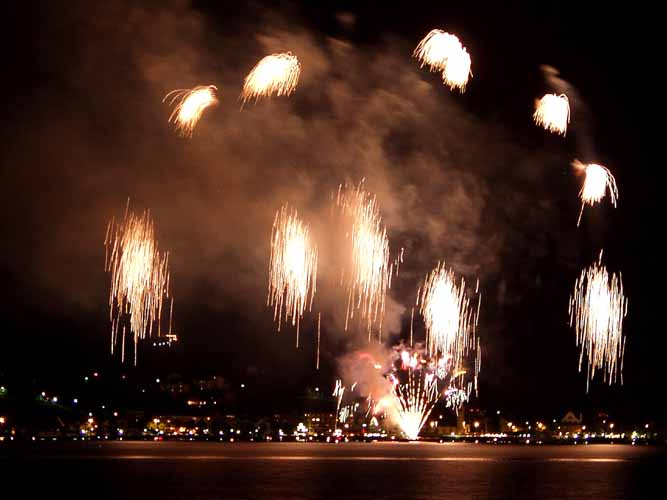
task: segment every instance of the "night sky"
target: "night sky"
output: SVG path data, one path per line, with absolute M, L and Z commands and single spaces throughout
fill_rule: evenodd
M 657 268 L 656 249 L 641 244 L 655 214 L 656 182 L 642 158 L 638 88 L 624 76 L 624 71 L 643 72 L 633 59 L 640 43 L 623 12 L 608 12 L 608 3 L 582 10 L 578 2 L 407 3 L 401 7 L 377 2 L 168 2 L 113 2 L 105 6 L 82 2 L 26 2 L 10 7 L 8 27 L 15 39 L 5 50 L 10 70 L 3 123 L 3 246 L 0 267 L 3 284 L 0 371 L 7 380 L 64 379 L 91 369 L 118 369 L 120 361 L 109 356 L 108 277 L 104 271 L 104 235 L 109 218 L 122 216 L 128 197 L 134 210 L 151 209 L 161 249 L 170 251 L 175 330 L 182 342 L 167 364 L 140 351 L 138 369 L 158 374 L 218 375 L 248 383 L 269 408 L 302 393 L 306 385 L 333 386 L 338 358 L 365 344 L 364 331 L 343 331 L 344 293 L 335 286 L 335 255 L 340 249 L 331 226 L 331 196 L 342 182 L 364 182 L 377 196 L 393 253 L 405 248 L 405 261 L 390 293 L 385 324 L 392 341 L 406 335 L 419 281 L 442 259 L 470 281 L 479 276 L 483 302 L 478 331 L 483 348 L 480 396 L 472 405 L 538 416 L 562 414 L 567 409 L 604 409 L 619 416 L 664 419 L 661 329 L 657 327 L 654 299 L 645 274 Z M 630 309 L 623 325 L 627 340 L 623 386 L 606 387 L 599 376 L 587 396 L 585 374 L 579 373 L 574 331 L 568 325 L 568 298 L 581 269 L 596 259 L 601 248 L 609 271 L 621 271 Z M 322 312 L 322 370 L 315 372 L 313 330 L 317 314 L 307 314 L 302 323 L 302 347 L 295 350 L 293 328 L 276 334 L 266 296 L 270 233 L 275 211 L 286 201 L 299 210 L 320 242 L 320 271 L 314 309 Z M 458 35 L 471 54 L 473 76 L 464 95 L 451 91 L 410 56 L 425 33 L 438 27 Z M 245 75 L 263 55 L 291 50 L 302 62 L 301 81 L 291 98 L 275 98 L 241 106 L 238 98 Z M 168 91 L 200 85 L 217 84 L 222 103 L 206 112 L 190 141 L 179 138 L 167 120 L 171 110 L 161 100 Z M 565 140 L 538 128 L 532 122 L 534 99 L 559 90 L 549 86 L 538 67 L 543 63 L 556 67 L 571 90 L 572 121 Z M 569 165 L 574 158 L 607 166 L 615 174 L 621 196 L 615 210 L 608 200 L 585 210 L 580 229 L 576 227 L 581 179 Z

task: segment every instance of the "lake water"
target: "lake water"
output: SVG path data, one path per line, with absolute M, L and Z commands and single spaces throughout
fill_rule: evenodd
M 0 483 L 0 498 L 45 498 L 182 499 L 192 500 L 229 499 L 267 500 L 334 499 L 416 500 L 508 498 L 531 499 L 639 499 L 664 498 L 661 474 L 666 472 L 665 448 L 619 445 L 539 446 L 415 443 L 347 443 L 343 444 L 136 442 L 37 443 L 17 449 L 11 446 L 0 447 L 0 477 L 7 475 Z M 20 483 L 22 493 L 9 494 L 11 482 Z

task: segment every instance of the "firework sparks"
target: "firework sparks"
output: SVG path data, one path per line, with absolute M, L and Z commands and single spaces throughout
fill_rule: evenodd
M 169 104 L 172 105 L 177 102 L 170 116 L 169 121 L 174 123 L 179 134 L 184 137 L 192 137 L 194 129 L 206 109 L 218 103 L 216 95 L 217 87 L 212 85 L 206 86 L 198 86 L 192 89 L 181 89 L 175 90 L 167 94 L 162 102 L 169 100 Z
M 452 89 L 457 88 L 464 93 L 471 71 L 471 57 L 456 36 L 435 28 L 424 37 L 413 52 L 413 56 L 420 61 L 420 67 L 427 66 L 430 71 L 442 71 L 443 83 Z
M 274 307 L 274 320 L 278 323 L 278 332 L 284 316 L 285 322 L 291 318 L 292 324 L 297 326 L 297 348 L 299 339 L 299 322 L 306 308 L 310 309 L 316 289 L 317 263 L 317 249 L 311 240 L 308 227 L 300 220 L 296 211 L 290 211 L 286 203 L 277 213 L 273 225 L 271 240 L 271 252 L 269 274 L 269 283 L 267 305 Z
M 164 297 L 169 297 L 168 253 L 160 253 L 155 237 L 154 225 L 147 210 L 139 216 L 129 212 L 129 201 L 123 222 L 117 225 L 112 218 L 108 226 L 105 241 L 106 252 L 105 269 L 112 276 L 109 296 L 110 316 L 112 325 L 111 350 L 112 355 L 118 340 L 118 328 L 123 317 L 129 317 L 130 331 L 134 338 L 135 366 L 137 361 L 137 347 L 139 340 L 152 335 L 153 326 L 156 322 L 160 336 L 160 322 Z M 125 326 L 123 326 L 121 340 L 123 362 L 125 357 Z
M 413 53 L 413 57 L 417 58 L 420 62 L 420 67 L 427 66 L 431 72 L 443 71 L 446 67 L 448 60 L 452 55 L 457 53 L 463 49 L 462 45 L 456 36 L 435 28 L 427 34 L 420 42 Z
M 413 440 L 417 439 L 420 431 L 430 414 L 437 401 L 438 397 L 437 382 L 435 377 L 422 371 L 417 371 L 411 368 L 408 371 L 408 381 L 404 384 L 396 383 L 393 395 L 401 429 L 408 439 Z
M 348 290 L 348 300 L 345 327 L 347 331 L 349 322 L 354 316 L 355 309 L 359 310 L 368 331 L 369 339 L 374 325 L 377 326 L 379 338 L 381 338 L 382 321 L 384 313 L 387 289 L 391 287 L 391 280 L 395 268 L 397 273 L 399 265 L 402 260 L 402 251 L 394 262 L 390 263 L 389 244 L 386 229 L 382 223 L 376 198 L 364 190 L 362 181 L 357 188 L 340 185 L 338 193 L 337 204 L 344 216 L 350 217 L 351 231 L 347 235 L 351 248 L 351 262 L 343 274 Z
M 337 379 L 332 396 L 336 398 L 337 403 L 337 407 L 336 414 L 337 415 L 336 422 L 340 419 L 340 414 L 342 399 L 345 392 L 345 387 L 342 383 L 342 379 Z
M 623 294 L 622 276 L 614 273 L 610 276 L 605 266 L 602 265 L 602 250 L 597 262 L 583 270 L 576 282 L 569 306 L 570 326 L 574 326 L 576 333 L 576 344 L 580 347 L 579 370 L 580 372 L 584 355 L 587 357 L 587 390 L 596 370 L 602 370 L 604 380 L 612 384 L 620 373 L 622 384 L 622 369 L 625 339 L 622 333 L 622 322 L 627 313 L 627 299 Z
M 408 439 L 417 439 L 419 433 L 435 405 L 442 396 L 446 400 L 446 406 L 457 412 L 468 401 L 474 383 L 464 377 L 469 372 L 459 364 L 454 364 L 452 356 L 429 356 L 419 345 L 413 349 L 400 344 L 393 349 L 392 371 L 385 375 L 392 385 L 391 397 L 382 399 L 380 407 L 391 409 L 399 426 Z M 479 367 L 477 356 L 474 362 L 474 375 L 477 376 Z M 476 350 L 479 356 L 479 344 Z
M 533 115 L 536 124 L 551 132 L 565 136 L 568 124 L 570 120 L 570 110 L 568 98 L 565 94 L 558 95 L 554 94 L 547 94 L 536 102 L 536 109 Z
M 373 383 L 376 393 L 369 396 L 369 407 L 375 415 L 382 413 L 398 425 L 408 439 L 417 439 L 420 431 L 439 399 L 443 398 L 447 406 L 457 412 L 468 401 L 479 372 L 481 352 L 478 341 L 474 349 L 477 355 L 461 360 L 460 364 L 455 364 L 452 357 L 439 355 L 429 356 L 419 343 L 414 349 L 401 343 L 393 348 L 387 371 L 382 376 L 388 385 Z M 378 398 L 376 403 L 372 405 L 371 398 Z M 462 363 L 470 363 L 470 369 Z M 467 375 L 475 376 L 472 381 Z
M 585 171 L 585 179 L 584 184 L 580 192 L 580 197 L 582 204 L 578 221 L 576 226 L 579 226 L 583 212 L 584 207 L 586 204 L 593 206 L 604 198 L 608 189 L 613 207 L 617 207 L 618 191 L 615 179 L 611 172 L 606 167 L 596 164 L 591 164 L 585 165 L 577 160 L 572 163 L 574 168 Z
M 465 281 L 462 277 L 459 285 L 456 284 L 454 273 L 439 263 L 437 267 L 426 277 L 417 297 L 417 304 L 424 319 L 426 330 L 426 340 L 427 352 L 433 356 L 437 355 L 450 356 L 455 364 L 459 363 L 462 358 L 475 346 L 475 330 L 478 320 L 481 297 L 478 296 L 478 304 L 475 312 L 465 291 Z
M 278 96 L 289 95 L 294 91 L 298 83 L 301 67 L 297 57 L 290 52 L 285 53 L 275 54 L 267 56 L 260 60 L 245 78 L 242 95 L 243 102 L 253 99 L 257 99 L 262 96 L 270 96 L 274 94 Z
M 321 322 L 321 313 L 318 313 L 317 334 L 317 338 L 316 359 L 316 369 L 319 370 L 320 360 L 320 344 Z

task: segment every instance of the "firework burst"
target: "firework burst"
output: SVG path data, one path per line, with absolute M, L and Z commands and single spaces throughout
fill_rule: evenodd
M 457 88 L 464 93 L 471 71 L 471 57 L 456 36 L 435 28 L 424 37 L 413 52 L 413 56 L 420 61 L 420 67 L 427 66 L 431 72 L 441 71 L 444 84 L 453 89 Z
M 111 325 L 111 349 L 112 355 L 119 340 L 122 344 L 121 353 L 123 361 L 125 356 L 125 325 L 119 338 L 119 324 L 124 317 L 128 317 L 130 330 L 134 340 L 134 362 L 137 363 L 137 347 L 139 340 L 152 335 L 153 327 L 156 323 L 160 336 L 160 322 L 164 298 L 169 296 L 168 254 L 159 252 L 155 237 L 154 224 L 147 210 L 140 217 L 130 212 L 128 206 L 122 223 L 118 224 L 112 219 L 108 226 L 105 241 L 106 252 L 105 269 L 111 276 L 109 300 Z
M 437 267 L 426 277 L 418 293 L 417 304 L 423 317 L 426 328 L 426 346 L 428 354 L 433 356 L 437 355 L 450 356 L 456 365 L 475 345 L 475 331 L 478 320 L 481 297 L 478 296 L 477 307 L 471 306 L 470 298 L 466 294 L 465 280 L 461 278 L 460 285 L 456 283 L 455 276 L 452 270 L 439 263 Z
M 533 117 L 536 124 L 551 132 L 565 136 L 570 119 L 570 110 L 568 98 L 565 94 L 558 95 L 554 94 L 546 94 L 541 99 L 536 101 L 536 108 Z
M 384 316 L 386 292 L 390 288 L 394 267 L 397 271 L 402 258 L 402 251 L 394 262 L 390 263 L 389 244 L 385 226 L 383 226 L 376 198 L 364 190 L 362 181 L 356 188 L 349 186 L 340 186 L 336 203 L 343 215 L 350 220 L 351 230 L 347 235 L 350 246 L 351 261 L 342 274 L 348 289 L 348 296 L 345 327 L 347 331 L 349 322 L 357 309 L 363 320 L 370 339 L 373 327 L 377 326 L 378 334 L 381 339 L 382 320 Z
M 429 356 L 421 346 L 410 348 L 401 344 L 393 348 L 391 371 L 386 376 L 393 386 L 390 401 L 400 428 L 409 439 L 416 439 L 436 403 L 442 398 L 446 401 L 446 406 L 457 412 L 468 400 L 476 382 L 480 366 L 480 350 L 478 342 L 474 349 L 476 353 L 473 360 L 462 360 L 457 365 L 451 356 Z M 461 363 L 469 361 L 474 365 L 469 369 Z M 465 376 L 470 372 L 474 374 L 474 379 Z
M 218 103 L 216 95 L 217 87 L 212 85 L 206 86 L 199 86 L 192 89 L 181 89 L 175 90 L 167 94 L 163 100 L 163 102 L 168 100 L 170 105 L 177 103 L 170 116 L 169 121 L 174 123 L 179 134 L 184 137 L 192 137 L 194 129 L 206 109 Z
M 576 282 L 569 306 L 570 326 L 574 326 L 576 334 L 576 344 L 580 347 L 579 370 L 580 372 L 584 355 L 587 357 L 587 391 L 597 369 L 603 370 L 603 379 L 611 384 L 620 372 L 622 384 L 622 373 L 625 339 L 622 333 L 623 320 L 627 313 L 627 299 L 623 294 L 622 276 L 614 273 L 610 276 L 605 266 L 602 265 L 602 250 L 597 262 L 583 270 Z
M 278 332 L 284 316 L 285 322 L 291 318 L 292 325 L 297 325 L 297 348 L 298 346 L 299 322 L 306 308 L 310 309 L 316 289 L 317 263 L 317 248 L 311 240 L 308 226 L 300 220 L 296 211 L 289 210 L 286 203 L 277 213 L 273 225 L 271 240 L 271 251 L 267 305 L 274 307 L 274 320 L 278 323 Z
M 582 204 L 578 221 L 576 226 L 579 226 L 585 205 L 593 206 L 604 198 L 607 190 L 609 191 L 611 201 L 614 207 L 617 207 L 618 190 L 614 176 L 611 173 L 606 167 L 596 164 L 589 164 L 585 165 L 576 159 L 572 164 L 575 169 L 585 171 L 585 179 L 584 184 L 580 192 L 580 197 Z
M 245 79 L 241 99 L 245 102 L 252 99 L 257 99 L 263 96 L 267 97 L 275 94 L 276 96 L 289 95 L 295 90 L 298 83 L 301 67 L 297 57 L 290 52 L 285 53 L 275 54 L 267 56 L 260 60 L 257 64 L 250 72 Z
M 410 440 L 416 440 L 423 426 L 438 400 L 437 380 L 432 375 L 419 370 L 408 368 L 407 373 L 407 382 L 402 384 L 396 380 L 393 396 L 394 403 L 398 417 L 399 425 L 406 437 Z
M 444 70 L 450 57 L 463 49 L 458 38 L 454 35 L 450 34 L 438 29 L 434 29 L 427 34 L 420 42 L 413 53 L 413 57 L 417 58 L 420 62 L 420 67 L 427 66 L 431 72 L 435 72 Z

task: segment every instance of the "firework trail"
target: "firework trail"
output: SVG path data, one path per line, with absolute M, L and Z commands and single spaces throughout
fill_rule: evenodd
M 430 71 L 442 71 L 443 83 L 452 89 L 458 88 L 460 92 L 464 92 L 471 73 L 471 57 L 456 36 L 435 28 L 424 37 L 413 52 L 413 56 L 420 61 L 420 67 L 427 66 Z
M 340 412 L 342 400 L 343 396 L 345 392 L 345 387 L 342 383 L 342 379 L 337 379 L 336 382 L 333 394 L 332 394 L 336 399 L 337 403 L 336 418 L 336 429 L 337 427 L 337 423 L 339 419 Z
M 536 124 L 551 132 L 565 136 L 570 118 L 570 108 L 568 99 L 565 94 L 558 95 L 554 94 L 546 94 L 540 100 L 536 100 L 536 108 L 533 117 Z
M 427 275 L 417 295 L 417 303 L 425 323 L 426 331 L 426 349 L 428 354 L 432 356 L 440 355 L 445 356 L 450 356 L 455 364 L 459 363 L 469 352 L 475 348 L 475 331 L 478 321 L 481 298 L 478 294 L 477 307 L 471 306 L 470 299 L 465 292 L 465 281 L 462 277 L 459 285 L 455 281 L 455 276 L 452 270 L 439 263 L 433 271 Z
M 597 369 L 602 370 L 604 381 L 608 381 L 610 385 L 616 381 L 617 374 L 620 373 L 622 384 L 622 373 L 625 338 L 622 333 L 622 322 L 627 313 L 627 299 L 623 294 L 622 276 L 614 273 L 610 277 L 606 267 L 602 265 L 602 250 L 597 262 L 582 271 L 580 277 L 576 280 L 573 294 L 570 298 L 569 312 L 570 316 L 570 326 L 574 326 L 576 333 L 576 344 L 580 347 L 579 370 L 580 372 L 584 355 L 587 357 L 587 391 Z
M 320 343 L 321 321 L 321 313 L 318 313 L 317 335 L 317 339 L 316 360 L 316 369 L 319 370 L 320 360 Z
M 582 204 L 577 224 L 579 226 L 583 212 L 584 207 L 586 204 L 593 206 L 604 198 L 606 192 L 608 189 L 613 207 L 617 207 L 618 191 L 615 179 L 611 172 L 606 167 L 596 164 L 589 164 L 585 165 L 577 160 L 573 161 L 572 165 L 575 169 L 585 171 L 585 179 L 584 184 L 580 192 L 580 197 Z
M 129 201 L 123 221 L 119 225 L 112 219 L 108 225 L 105 241 L 106 254 L 105 263 L 105 270 L 111 277 L 109 300 L 111 327 L 111 351 L 112 355 L 118 340 L 119 324 L 126 315 L 129 319 L 130 332 L 133 336 L 134 344 L 134 362 L 136 366 L 139 340 L 152 335 L 153 326 L 156 322 L 160 336 L 160 322 L 164 298 L 169 296 L 168 254 L 159 252 L 153 225 L 149 211 L 145 211 L 139 216 L 129 212 Z M 125 357 L 125 326 L 123 326 L 121 340 L 123 362 Z
M 260 60 L 257 64 L 250 72 L 245 79 L 241 97 L 243 102 L 253 99 L 257 100 L 261 96 L 267 97 L 274 94 L 278 96 L 289 95 L 294 91 L 298 83 L 301 67 L 297 57 L 290 52 L 285 53 L 275 54 L 267 56 Z
M 339 187 L 336 203 L 344 217 L 348 219 L 352 230 L 346 235 L 350 245 L 351 260 L 342 273 L 342 279 L 348 290 L 345 331 L 347 328 L 357 309 L 366 327 L 370 341 L 372 329 L 376 326 L 380 340 L 387 291 L 391 286 L 391 281 L 394 270 L 397 272 L 403 256 L 402 249 L 394 262 L 390 263 L 389 244 L 385 226 L 383 226 L 376 198 L 363 189 L 363 180 L 356 188 L 348 185 Z
M 218 103 L 218 99 L 216 97 L 217 87 L 213 85 L 206 86 L 198 86 L 192 89 L 181 89 L 175 90 L 167 94 L 162 102 L 169 100 L 169 104 L 172 105 L 177 102 L 170 116 L 169 121 L 174 123 L 179 134 L 183 137 L 192 137 L 194 129 L 206 109 Z
M 316 288 L 317 266 L 317 249 L 311 239 L 308 226 L 300 220 L 296 211 L 289 209 L 286 203 L 276 214 L 271 235 L 271 250 L 267 304 L 274 307 L 274 319 L 277 323 L 279 332 L 284 315 L 285 322 L 291 318 L 292 324 L 297 326 L 297 335 L 296 344 L 298 348 L 299 336 L 299 323 L 306 308 L 311 308 Z

